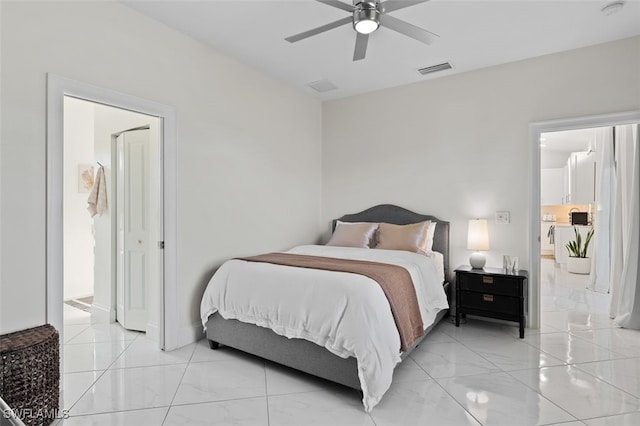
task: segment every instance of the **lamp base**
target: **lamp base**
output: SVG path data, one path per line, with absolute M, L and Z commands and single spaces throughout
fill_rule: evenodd
M 484 254 L 480 252 L 475 252 L 470 256 L 469 260 L 470 264 L 473 269 L 483 269 L 486 263 L 486 258 Z

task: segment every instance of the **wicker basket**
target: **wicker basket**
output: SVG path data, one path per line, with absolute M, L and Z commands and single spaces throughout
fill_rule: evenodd
M 26 425 L 49 425 L 57 417 L 59 406 L 59 383 L 60 379 L 59 338 L 58 332 L 50 325 L 45 325 L 0 336 L 0 395 Z

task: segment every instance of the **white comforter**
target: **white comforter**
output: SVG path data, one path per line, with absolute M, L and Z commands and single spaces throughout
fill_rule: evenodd
M 224 319 L 235 319 L 271 329 L 278 334 L 291 338 L 302 338 L 313 342 L 344 358 L 352 356 L 357 359 L 359 377 L 362 389 L 365 410 L 370 411 L 380 400 L 391 384 L 393 369 L 400 360 L 400 338 L 387 300 L 379 284 L 367 277 L 350 273 L 300 268 L 263 263 L 230 260 L 224 263 L 210 280 L 201 303 L 201 318 L 204 326 L 212 313 L 219 312 Z M 288 253 L 373 261 L 398 265 L 408 270 L 413 280 L 425 328 L 432 324 L 438 311 L 449 308 L 442 285 L 441 257 L 436 255 L 427 256 L 403 251 L 351 248 L 313 245 L 295 247 Z

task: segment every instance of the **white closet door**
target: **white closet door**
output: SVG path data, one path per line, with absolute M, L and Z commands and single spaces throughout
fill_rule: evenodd
M 117 214 L 118 242 L 117 283 L 118 305 L 117 320 L 127 329 L 146 331 L 148 300 L 150 241 L 148 193 L 149 193 L 149 130 L 137 130 L 123 133 L 117 139 L 118 166 L 117 185 Z

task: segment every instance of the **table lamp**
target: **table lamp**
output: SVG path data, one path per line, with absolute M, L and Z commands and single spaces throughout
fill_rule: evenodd
M 473 269 L 481 269 L 485 266 L 486 260 L 485 254 L 481 252 L 489 250 L 489 241 L 487 223 L 487 219 L 474 219 L 469 220 L 467 248 L 475 252 L 470 256 L 469 261 Z

